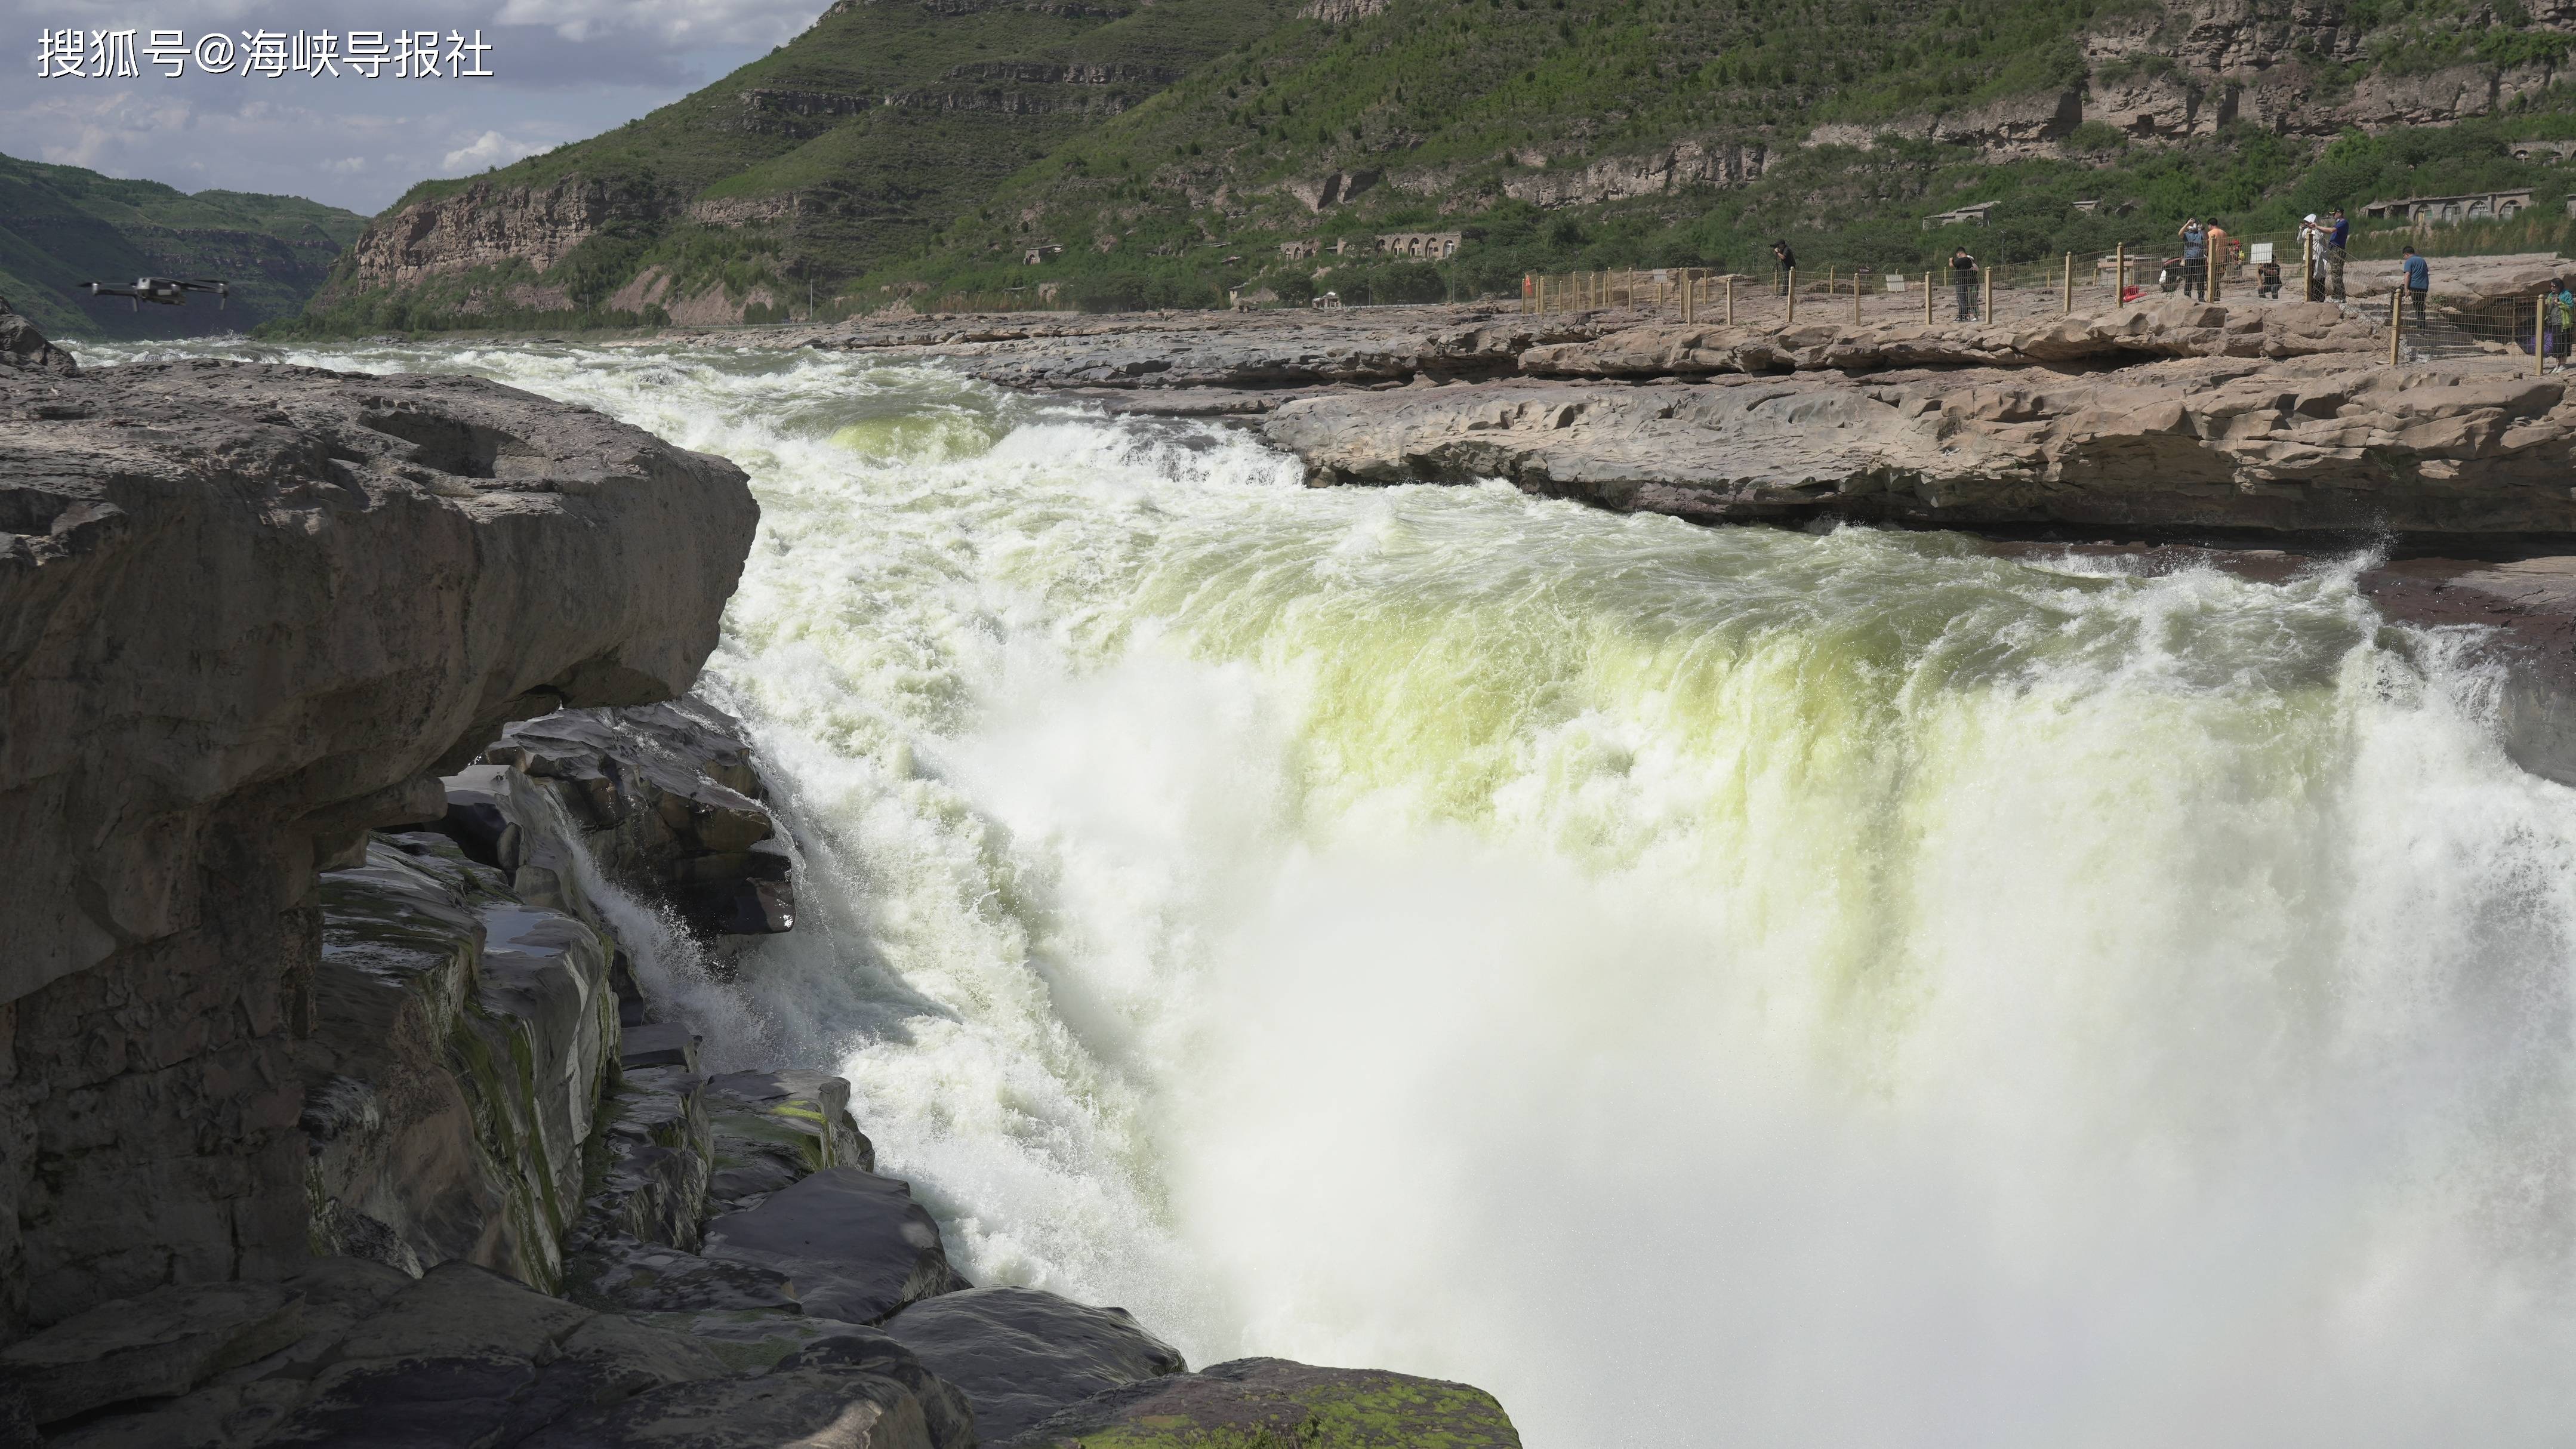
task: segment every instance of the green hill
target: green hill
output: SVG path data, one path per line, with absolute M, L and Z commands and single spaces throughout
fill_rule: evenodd
M 327 276 L 333 258 L 362 232 L 365 217 L 300 198 L 211 190 L 191 195 L 158 183 L 114 179 L 80 168 L 0 158 L 0 294 L 52 336 L 75 338 L 161 338 L 243 330 L 267 320 L 297 315 Z M 224 278 L 233 284 L 231 296 L 220 310 L 212 296 L 195 296 L 186 307 L 141 306 L 76 292 L 79 283 L 91 280 L 127 282 L 145 275 Z
M 387 214 L 431 219 L 400 227 L 406 258 L 361 243 L 313 310 L 312 327 L 329 330 L 572 319 L 609 310 L 620 287 L 658 271 L 664 279 L 650 305 L 685 311 L 687 298 L 757 315 L 763 296 L 802 303 L 811 279 L 828 295 L 848 278 L 918 252 L 1005 178 L 1209 60 L 1258 38 L 1286 17 L 1290 0 L 841 0 L 795 40 L 695 94 L 609 133 L 467 180 L 423 183 Z M 607 199 L 564 228 L 534 237 L 526 266 L 484 264 L 437 223 L 466 211 L 572 196 Z M 550 218 L 566 208 L 535 203 Z
M 1043 296 L 1092 307 L 1214 304 L 1233 285 L 1266 285 L 1292 300 L 1326 284 L 1359 301 L 1514 293 L 1524 271 L 1698 263 L 1760 269 L 1770 239 L 1789 237 L 1808 265 L 1918 269 L 1960 239 L 1991 260 L 2033 259 L 2168 236 L 2186 214 L 2222 215 L 2239 234 L 2285 231 L 2303 211 L 2417 194 L 2528 187 L 2537 203 L 2513 222 L 2445 230 L 2448 249 L 2560 244 L 2573 165 L 2538 140 L 2576 140 L 2576 88 L 2555 84 L 2576 42 L 2576 6 L 2534 15 L 2515 0 L 2255 0 L 2218 10 L 2159 0 L 1314 0 L 1037 0 L 842 0 L 796 40 L 697 94 L 607 135 L 471 180 L 418 187 L 378 229 L 403 249 L 362 241 L 303 325 L 319 329 L 758 318 L 803 311 L 809 286 L 829 311 Z M 1381 253 L 1378 236 L 1458 232 L 1457 253 L 1428 263 Z M 461 244 L 497 211 L 531 241 L 501 264 Z M 1925 227 L 1929 215 L 1994 202 L 1984 227 Z
M 1807 267 L 1922 269 L 1960 241 L 1991 260 L 2030 260 L 2170 237 L 2186 215 L 2224 215 L 2239 233 L 2286 233 L 2304 212 L 2417 194 L 2532 187 L 2537 204 L 2514 225 L 2447 229 L 2439 241 L 2458 248 L 2559 245 L 2573 167 L 2551 152 L 2517 161 L 2514 141 L 2576 137 L 2576 87 L 2553 86 L 2571 39 L 2514 9 L 2487 25 L 2485 9 L 2403 1 L 2300 8 L 2258 2 L 2236 20 L 2145 0 L 1710 0 L 1396 0 L 1337 24 L 1291 24 L 1087 133 L 1009 181 L 930 250 L 868 282 L 968 295 L 1025 281 L 1023 237 L 1073 242 L 1047 269 L 1063 293 L 1099 306 L 1212 301 L 1223 284 L 1264 284 L 1294 299 L 1324 281 L 1355 301 L 1516 293 L 1523 272 L 1708 263 L 1767 272 L 1769 241 L 1788 238 Z M 1377 235 L 1460 231 L 1456 258 L 1433 267 L 1378 255 Z M 1924 227 L 1932 214 L 1994 201 L 1985 226 Z M 1318 182 L 1338 175 L 1345 198 L 1321 207 Z M 1288 243 L 1318 245 L 1314 260 L 1281 256 Z

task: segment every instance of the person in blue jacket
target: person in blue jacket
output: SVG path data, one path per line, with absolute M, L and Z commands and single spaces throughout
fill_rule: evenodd
M 2429 291 L 2429 267 L 2425 258 L 2410 245 L 2403 249 L 2404 285 L 2411 299 L 2415 323 L 2419 328 L 2425 324 L 2426 297 Z

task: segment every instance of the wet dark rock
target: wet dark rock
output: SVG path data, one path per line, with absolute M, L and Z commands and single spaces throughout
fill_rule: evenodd
M 848 1326 L 821 1337 L 782 1360 L 775 1371 L 786 1372 L 823 1368 L 854 1370 L 890 1379 L 910 1390 L 921 1405 L 933 1443 L 944 1449 L 973 1449 L 983 1432 L 976 1407 L 961 1388 L 924 1363 L 910 1346 L 876 1329 Z
M 616 1233 L 587 1236 L 573 1252 L 575 1292 L 582 1302 L 632 1313 L 769 1312 L 802 1313 L 793 1285 L 784 1272 L 750 1263 L 705 1258 L 688 1251 Z
M 875 1167 L 874 1145 L 860 1132 L 848 1113 L 849 1084 L 843 1079 L 818 1073 L 743 1071 L 709 1079 L 705 1090 L 716 1165 L 709 1186 L 711 1212 L 740 1211 L 815 1171 L 830 1167 L 852 1167 L 871 1173 Z
M 971 1286 L 949 1266 L 935 1221 L 911 1196 L 908 1183 L 853 1168 L 826 1168 L 764 1198 L 757 1207 L 715 1218 L 707 1227 L 704 1256 L 771 1268 L 788 1276 L 800 1304 L 810 1313 L 860 1324 L 874 1323 L 914 1300 Z
M 607 985 L 608 949 L 591 927 L 561 912 L 527 906 L 441 835 L 378 838 L 361 866 L 323 876 L 324 943 L 314 974 L 315 1031 L 299 1050 L 308 1087 L 302 1124 L 312 1143 L 306 1174 L 317 1239 L 334 1250 L 414 1272 L 445 1261 L 471 1261 L 546 1287 L 559 1281 L 563 1206 L 578 1198 L 598 1092 L 618 1030 Z
M 885 1331 L 912 1351 L 929 1370 L 961 1389 L 973 1403 L 979 1432 L 991 1443 L 1005 1443 L 1063 1409 L 1114 1387 L 1187 1370 L 1182 1355 L 1140 1327 L 1124 1309 L 1091 1307 L 1023 1286 L 972 1289 L 921 1300 L 887 1319 Z
M 1472 1386 L 1382 1371 L 1315 1367 L 1277 1359 L 1253 1358 L 1215 1365 L 1195 1373 L 1158 1377 L 1112 1389 L 1051 1417 L 1014 1439 L 986 1441 L 999 1449 L 1053 1449 L 1057 1444 L 1107 1442 L 1125 1449 L 1184 1449 L 1213 1444 L 1282 1444 L 1334 1449 L 1518 1449 L 1521 1440 L 1495 1398 Z
M 302 1333 L 303 1295 L 274 1284 L 215 1283 L 166 1288 L 135 1298 L 106 1302 L 0 1352 L 0 1374 L 25 1394 L 33 1419 L 48 1424 L 117 1402 L 182 1395 L 221 1371 L 254 1362 L 294 1342 Z
M 698 928 L 718 934 L 769 934 L 793 927 L 792 859 L 775 819 L 762 802 L 769 796 L 738 723 L 702 701 L 690 700 L 635 709 L 565 711 L 514 724 L 484 755 L 485 764 L 510 767 L 552 791 L 608 877 L 673 904 Z M 452 830 L 490 839 L 496 859 L 512 847 L 498 818 L 512 813 L 451 786 Z
M 620 1067 L 628 1072 L 657 1067 L 680 1067 L 692 1073 L 696 1071 L 700 1038 L 686 1027 L 676 1023 L 647 1023 L 624 1028 L 620 1046 Z
M 756 1377 L 723 1379 L 663 1389 L 610 1406 L 576 1412 L 522 1442 L 530 1449 L 777 1449 L 788 1444 L 804 1449 L 969 1449 L 973 1442 L 935 1439 L 920 1401 L 901 1383 L 877 1375 L 829 1367 L 776 1371 Z

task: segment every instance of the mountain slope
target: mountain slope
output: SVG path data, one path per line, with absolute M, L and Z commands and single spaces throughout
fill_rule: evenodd
M 2029 259 L 2169 236 L 2185 215 L 2226 212 L 2239 229 L 2287 230 L 2301 211 L 2417 193 L 2531 185 L 2540 204 L 2518 224 L 2525 245 L 2551 242 L 2568 180 L 2553 152 L 2517 161 L 2511 141 L 2576 137 L 2576 94 L 2557 84 L 2570 54 L 2576 3 L 2530 11 L 2419 0 L 2288 5 L 2271 0 L 1706 0 L 1322 0 L 1331 23 L 1285 27 L 1069 143 L 880 285 L 980 294 L 1036 275 L 1015 264 L 1033 242 L 1068 244 L 1045 270 L 1063 292 L 1101 304 L 1212 301 L 1221 285 L 1251 282 L 1301 296 L 1322 269 L 1355 301 L 1515 291 L 1525 270 L 1702 263 L 1767 270 L 1767 241 L 1789 235 L 1808 264 L 1917 270 L 1960 239 L 1997 258 Z M 1464 232 L 1456 258 L 1436 267 L 1373 258 L 1376 234 L 1418 230 Z M 1992 228 L 1923 228 L 1930 213 L 1998 201 Z M 1284 245 L 1324 252 L 1291 261 Z
M 1237 284 L 1296 298 L 1327 285 L 1356 301 L 1515 293 L 1524 271 L 1695 263 L 1764 270 L 1769 239 L 1790 236 L 1809 265 L 1917 270 L 1962 239 L 1993 260 L 2031 259 L 2169 237 L 2186 214 L 2223 213 L 2238 232 L 2282 232 L 2302 211 L 2416 193 L 2528 185 L 2539 203 L 2512 225 L 2445 232 L 2442 246 L 2557 245 L 2572 165 L 2516 142 L 2576 138 L 2576 88 L 2558 84 L 2576 41 L 2576 0 L 2071 0 L 1305 0 L 948 0 L 841 0 L 801 37 L 716 85 L 608 134 L 470 181 L 426 183 L 368 231 L 302 325 L 317 330 L 638 320 L 760 320 L 820 303 L 826 312 L 1004 296 L 1097 306 L 1212 305 Z M 1457 254 L 1431 263 L 1376 254 L 1378 234 L 1461 233 Z M 1929 215 L 1971 202 L 1996 202 L 1988 228 L 1925 227 Z
M 113 179 L 85 169 L 0 157 L 0 293 L 51 335 L 75 338 L 157 338 L 246 330 L 262 321 L 296 315 L 327 276 L 333 259 L 365 226 L 365 217 L 301 198 L 210 190 L 191 195 L 158 183 Z M 142 306 L 139 311 L 120 299 L 93 299 L 74 289 L 89 279 L 130 283 L 142 275 L 223 277 L 232 283 L 232 295 L 221 310 L 212 297 L 197 296 L 185 307 Z
M 829 292 L 845 278 L 917 251 L 1003 179 L 1086 127 L 1131 107 L 1188 70 L 1261 34 L 1287 15 L 1288 0 L 865 0 L 841 0 L 796 39 L 709 87 L 617 130 L 470 180 L 425 183 L 408 194 L 363 237 L 311 314 L 313 329 L 470 325 L 615 314 L 726 320 L 804 303 L 808 281 Z

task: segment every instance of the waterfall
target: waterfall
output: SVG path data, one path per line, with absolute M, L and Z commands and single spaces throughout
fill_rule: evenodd
M 1124 1304 L 1199 1361 L 1259 1353 L 1462 1378 L 1498 1393 L 1534 1446 L 2556 1443 L 2576 1403 L 2576 1094 L 2568 970 L 2576 924 L 2576 802 L 2516 769 L 2495 743 L 2495 683 L 2446 635 L 2388 625 L 2335 565 L 2271 587 L 2204 570 L 2140 578 L 2104 562 L 2000 560 L 1955 535 L 1705 529 L 1474 487 L 1307 491 L 1294 463 L 1221 426 L 1119 421 L 857 356 L 558 348 L 298 351 L 321 366 L 461 368 L 604 409 L 749 469 L 765 516 L 709 685 L 749 720 L 801 849 L 799 930 L 744 953 L 724 1008 L 776 1050 L 845 1071 L 882 1162 L 933 1203 L 969 1276 Z

